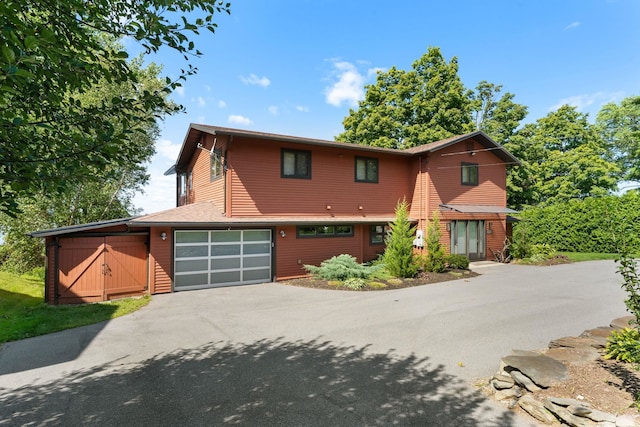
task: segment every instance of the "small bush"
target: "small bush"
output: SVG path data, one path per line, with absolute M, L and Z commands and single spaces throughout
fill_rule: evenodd
M 458 254 L 451 254 L 445 256 L 444 260 L 446 265 L 450 268 L 455 269 L 461 269 L 463 270 L 468 269 L 469 264 L 469 260 L 466 256 Z
M 344 281 L 342 285 L 344 287 L 353 290 L 358 290 L 363 288 L 367 286 L 367 282 L 365 279 L 361 278 L 349 278 Z
M 387 285 L 384 283 L 376 281 L 371 281 L 373 282 L 369 282 L 368 286 L 373 289 L 382 289 L 387 288 Z
M 320 266 L 306 265 L 302 266 L 315 278 L 326 280 L 334 280 L 343 281 L 352 278 L 367 278 L 377 270 L 381 266 L 368 266 L 364 264 L 359 264 L 354 256 L 346 254 L 342 254 L 331 258 L 322 262 Z
M 514 226 L 513 235 L 509 244 L 509 252 L 513 258 L 519 259 L 523 259 L 528 258 L 531 254 L 531 244 L 528 238 L 528 231 L 525 223 L 521 223 Z
M 531 245 L 531 256 L 532 258 L 537 256 L 542 257 L 546 259 L 550 258 L 556 251 L 550 244 L 544 243 L 542 244 L 535 244 Z
M 613 359 L 630 363 L 640 363 L 640 331 L 637 329 L 626 328 L 619 331 L 613 331 L 609 337 L 605 350 L 605 359 Z

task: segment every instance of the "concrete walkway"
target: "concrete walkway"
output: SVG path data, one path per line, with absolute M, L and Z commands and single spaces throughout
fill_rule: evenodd
M 0 425 L 46 424 L 159 425 L 384 425 L 396 423 L 403 425 L 510 426 L 530 424 L 486 400 L 471 384 L 494 373 L 501 357 L 516 349 L 544 349 L 550 340 L 609 323 L 611 319 L 625 315 L 624 295 L 612 260 L 547 267 L 484 264 L 473 267 L 482 275 L 474 278 L 400 290 L 362 293 L 299 288 L 276 284 L 213 289 L 155 296 L 149 306 L 131 315 L 110 322 L 7 344 L 0 348 Z

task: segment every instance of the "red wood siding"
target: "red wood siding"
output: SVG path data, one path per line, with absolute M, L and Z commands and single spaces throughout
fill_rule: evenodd
M 356 225 L 354 229 L 354 237 L 308 238 L 296 238 L 296 226 L 288 226 L 278 227 L 274 234 L 275 244 L 276 271 L 275 275 L 278 280 L 309 275 L 302 266 L 308 264 L 318 266 L 323 261 L 340 254 L 349 254 L 357 258 L 359 263 L 375 257 L 375 253 L 371 249 L 368 242 L 369 236 L 367 225 Z M 280 230 L 285 231 L 286 235 L 283 239 L 280 234 Z
M 411 175 L 407 166 L 408 159 L 404 157 L 355 152 L 351 150 L 282 143 L 271 141 L 243 139 L 234 141 L 228 149 L 228 155 L 231 189 L 228 202 L 232 208 L 231 216 L 236 217 L 264 215 L 290 216 L 313 215 L 329 217 L 343 215 L 392 215 L 397 201 L 405 196 L 411 187 L 410 182 Z M 281 148 L 310 150 L 312 154 L 311 179 L 281 178 Z M 379 158 L 379 183 L 365 183 L 355 182 L 355 155 Z
M 173 233 L 171 229 L 160 227 L 152 227 L 150 230 L 150 254 L 149 258 L 150 280 L 150 293 L 153 294 L 172 292 L 172 270 L 173 266 L 172 259 Z M 160 236 L 163 231 L 167 234 L 167 239 L 163 241 Z
M 429 214 L 441 204 L 469 204 L 506 206 L 506 166 L 490 151 L 479 151 L 475 155 L 467 154 L 452 154 L 470 150 L 465 141 L 431 154 L 427 167 L 429 179 L 428 195 L 429 199 Z M 479 186 L 461 185 L 461 165 L 463 163 L 474 163 L 479 165 Z M 483 149 L 484 147 L 474 142 L 473 149 Z
M 202 149 L 196 149 L 192 158 L 187 167 L 187 176 L 192 170 L 192 187 L 190 191 L 187 184 L 187 197 L 180 200 L 179 206 L 200 201 L 214 201 L 220 209 L 224 209 L 224 176 L 212 181 L 210 169 L 211 165 L 210 151 L 214 148 L 214 139 L 215 141 L 215 149 L 222 149 L 223 161 L 227 146 L 227 136 L 214 137 L 208 134 L 202 137 L 201 143 L 206 150 Z

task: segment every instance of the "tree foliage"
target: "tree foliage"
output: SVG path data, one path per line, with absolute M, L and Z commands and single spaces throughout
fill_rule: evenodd
M 640 96 L 632 96 L 622 100 L 620 104 L 611 103 L 604 105 L 597 115 L 596 124 L 603 138 L 607 143 L 611 153 L 611 158 L 618 166 L 623 173 L 623 180 L 640 181 Z
M 384 264 L 388 272 L 393 276 L 403 278 L 412 277 L 417 273 L 418 265 L 416 258 L 413 251 L 413 244 L 415 228 L 411 224 L 409 220 L 409 208 L 406 200 L 398 202 L 395 211 L 395 218 L 394 222 L 390 224 L 389 230 L 385 240 L 386 247 L 383 257 Z
M 189 60 L 201 54 L 187 35 L 197 34 L 202 30 L 215 31 L 214 13 L 229 12 L 229 5 L 215 0 L 142 0 L 133 2 L 126 0 L 70 0 L 62 2 L 46 0 L 6 0 L 0 3 L 0 212 L 17 213 L 17 198 L 50 192 L 62 192 L 75 182 L 101 179 L 107 174 L 117 172 L 109 166 L 138 162 L 146 148 L 130 142 L 131 134 L 144 129 L 159 116 L 180 110 L 167 102 L 166 96 L 188 76 L 196 72 Z M 140 88 L 138 76 L 127 60 L 127 51 L 113 44 L 104 42 L 105 37 L 119 38 L 124 37 L 139 43 L 146 54 L 157 52 L 163 46 L 182 54 L 187 66 L 175 80 L 166 78 L 161 88 Z M 89 101 L 82 96 L 91 88 L 105 81 L 110 84 L 127 86 L 135 89 L 132 96 L 109 96 Z M 200 11 L 193 20 L 180 15 Z
M 426 236 L 427 253 L 425 263 L 425 270 L 433 272 L 442 272 L 446 269 L 445 260 L 445 252 L 440 243 L 440 239 L 442 235 L 440 228 L 440 220 L 438 211 L 434 211 L 432 218 L 427 228 L 427 238 Z
M 608 160 L 607 146 L 594 125 L 588 122 L 587 115 L 579 112 L 573 107 L 565 105 L 533 123 L 526 125 L 515 133 L 504 146 L 520 160 L 523 166 L 509 170 L 507 181 L 508 205 L 517 209 L 527 205 L 550 204 L 589 197 L 606 195 L 615 189 L 622 173 L 613 161 Z
M 335 138 L 341 141 L 388 148 L 407 148 L 446 138 L 453 135 L 465 133 L 470 127 L 470 99 L 458 75 L 458 63 L 455 57 L 448 62 L 443 57 L 439 48 L 430 47 L 426 53 L 412 64 L 412 69 L 408 71 L 400 70 L 395 67 L 378 73 L 376 83 L 365 87 L 365 99 L 360 101 L 357 109 L 350 109 L 349 115 L 343 120 L 344 132 Z

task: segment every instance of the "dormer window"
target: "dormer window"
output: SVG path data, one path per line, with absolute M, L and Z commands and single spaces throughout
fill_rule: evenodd
M 210 161 L 210 177 L 211 181 L 221 177 L 223 170 L 222 157 L 222 153 L 221 149 L 215 149 L 211 152 Z

